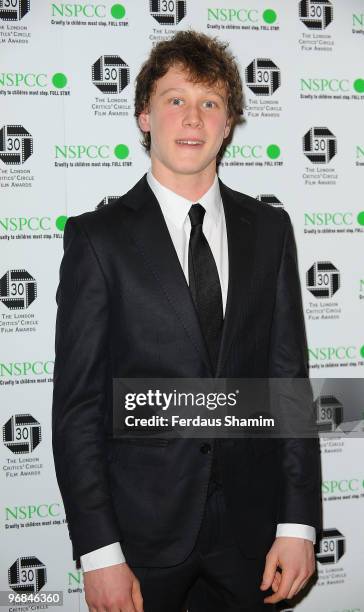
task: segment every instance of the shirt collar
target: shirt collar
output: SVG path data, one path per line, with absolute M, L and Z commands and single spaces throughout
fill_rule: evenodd
M 168 218 L 178 229 L 182 227 L 192 204 L 197 203 L 189 200 L 177 194 L 160 183 L 153 175 L 150 168 L 147 174 L 147 181 L 158 201 L 162 210 L 164 216 Z M 215 175 L 214 182 L 205 194 L 199 198 L 198 202 L 205 208 L 207 214 L 216 226 L 219 220 L 222 206 L 221 197 L 217 175 Z

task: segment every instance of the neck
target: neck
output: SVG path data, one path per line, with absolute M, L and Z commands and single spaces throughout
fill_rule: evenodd
M 165 187 L 188 200 L 195 202 L 199 200 L 210 188 L 215 180 L 216 170 L 216 164 L 215 162 L 202 171 L 194 174 L 178 174 L 161 165 L 158 161 L 152 159 L 151 169 L 154 177 Z

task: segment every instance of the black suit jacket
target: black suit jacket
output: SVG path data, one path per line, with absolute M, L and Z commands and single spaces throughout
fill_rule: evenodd
M 217 372 L 212 372 L 190 292 L 158 203 L 144 176 L 132 189 L 113 204 L 68 219 L 64 235 L 64 252 L 57 295 L 56 351 L 52 422 L 55 469 L 66 512 L 74 558 L 118 540 L 130 565 L 169 566 L 183 561 L 193 548 L 201 522 L 213 455 L 200 452 L 201 440 L 157 438 L 124 440 L 112 439 L 112 377 L 307 377 L 307 352 L 293 232 L 288 214 L 219 184 L 226 218 L 229 258 L 229 286 Z M 320 526 L 320 476 L 318 440 L 233 440 L 222 441 L 221 452 L 225 498 L 241 551 L 250 558 L 265 554 L 273 542 L 277 523 L 288 522 Z

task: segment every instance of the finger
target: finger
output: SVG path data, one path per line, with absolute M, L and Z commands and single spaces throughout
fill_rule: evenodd
M 272 604 L 287 598 L 288 594 L 289 593 L 296 578 L 296 574 L 286 570 L 283 572 L 281 581 L 279 587 L 278 591 L 272 595 L 264 599 L 264 603 Z
M 281 581 L 281 573 L 277 571 L 274 578 L 272 585 L 271 584 L 273 592 L 277 592 L 278 589 Z
M 144 608 L 143 607 L 143 598 L 141 592 L 140 586 L 140 582 L 136 580 L 134 580 L 132 586 L 132 597 L 133 603 L 137 612 L 143 612 Z
M 299 592 L 305 587 L 308 582 L 310 578 L 311 577 L 306 577 L 308 578 L 302 579 L 300 583 L 296 589 L 296 591 L 293 596 L 297 594 Z M 290 594 L 289 595 L 290 597 Z
M 281 578 L 277 571 L 274 578 L 274 579 L 272 583 L 271 588 L 276 592 L 278 589 L 280 584 Z
M 136 608 L 135 607 L 131 598 L 130 599 L 126 604 L 124 604 L 121 608 L 121 612 L 137 612 Z
M 261 590 L 265 590 L 269 588 L 273 581 L 276 571 L 278 561 L 276 557 L 272 555 L 268 554 L 266 560 L 265 567 L 260 588 Z
M 303 581 L 302 579 L 302 575 L 301 575 L 295 579 L 293 583 L 291 588 L 287 596 L 287 599 L 291 599 L 293 597 L 298 593 L 300 585 L 301 585 Z

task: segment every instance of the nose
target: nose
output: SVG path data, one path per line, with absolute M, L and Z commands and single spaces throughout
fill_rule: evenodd
M 183 126 L 198 128 L 203 126 L 203 122 L 200 110 L 198 106 L 199 105 L 191 104 L 186 107 L 186 111 L 183 120 Z

